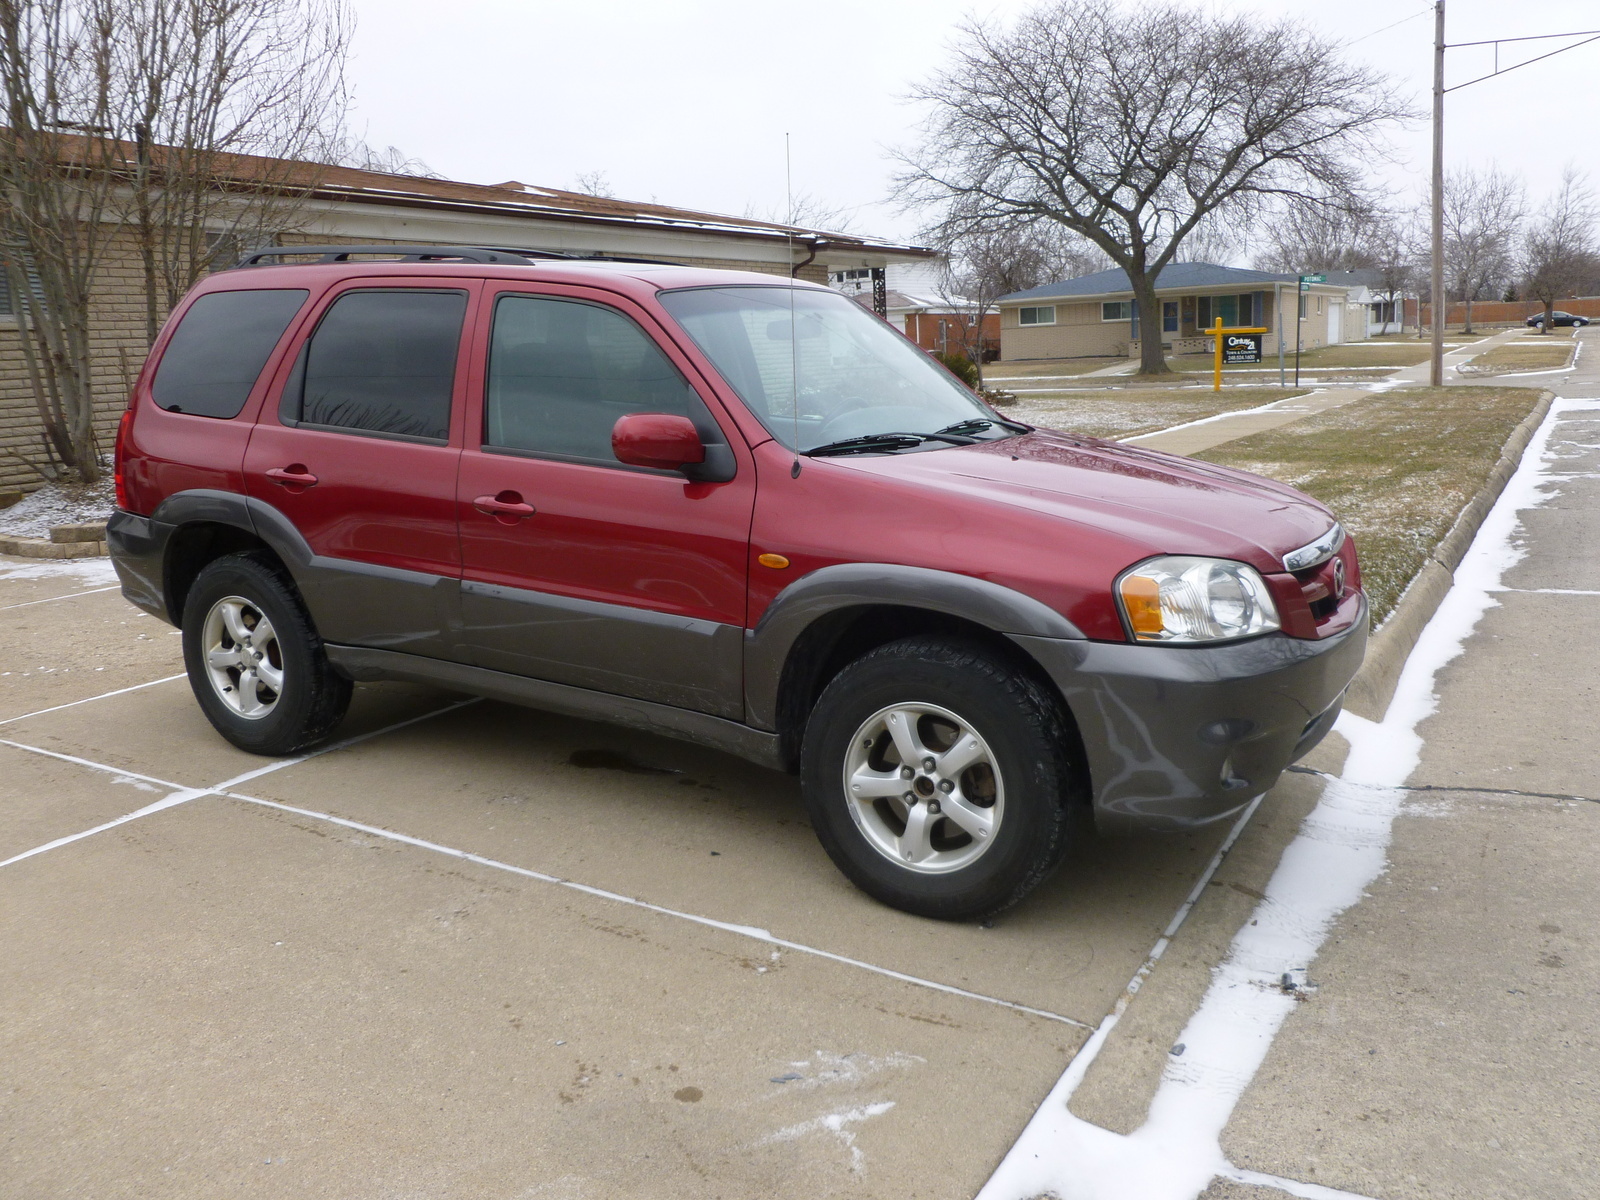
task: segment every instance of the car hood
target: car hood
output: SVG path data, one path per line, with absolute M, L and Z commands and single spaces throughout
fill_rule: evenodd
M 1037 429 L 1018 437 L 940 450 L 832 460 L 859 470 L 956 495 L 1053 517 L 1127 539 L 1130 559 L 1160 553 L 1208 555 L 1246 561 L 1265 571 L 1283 571 L 1282 556 L 1319 538 L 1334 521 L 1326 506 L 1289 486 L 1243 472 L 1151 450 L 1051 430 Z

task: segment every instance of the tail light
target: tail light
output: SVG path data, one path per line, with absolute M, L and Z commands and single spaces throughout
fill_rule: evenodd
M 125 464 L 126 444 L 133 418 L 133 409 L 131 405 L 124 412 L 119 423 L 114 450 L 114 485 L 116 506 L 125 511 L 130 510 L 130 506 L 126 484 Z

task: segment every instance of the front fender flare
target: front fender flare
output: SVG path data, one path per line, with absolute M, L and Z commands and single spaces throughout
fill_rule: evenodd
M 951 572 L 893 564 L 855 563 L 823 567 L 790 584 L 771 602 L 754 628 L 747 631 L 745 646 L 746 722 L 760 729 L 776 730 L 782 675 L 796 641 L 818 619 L 843 609 L 886 605 L 922 609 L 970 621 L 1000 634 L 1079 640 L 1085 637 L 1067 618 L 1035 598 L 993 582 Z

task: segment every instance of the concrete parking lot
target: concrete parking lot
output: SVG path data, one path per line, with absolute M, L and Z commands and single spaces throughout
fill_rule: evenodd
M 183 679 L 176 632 L 123 602 L 103 561 L 33 566 L 9 559 L 0 575 L 0 919 L 0 1053 L 7 1064 L 0 1194 L 42 1196 L 972 1196 L 1085 1037 L 1123 993 L 1228 833 L 1081 843 L 1056 881 L 992 927 L 923 921 L 880 906 L 852 889 L 826 859 L 806 823 L 793 780 L 687 745 L 405 685 L 363 686 L 336 742 L 304 760 L 261 760 L 231 749 L 204 722 Z M 1248 835 L 1268 871 L 1273 821 Z M 1225 926 L 1242 892 L 1205 898 Z

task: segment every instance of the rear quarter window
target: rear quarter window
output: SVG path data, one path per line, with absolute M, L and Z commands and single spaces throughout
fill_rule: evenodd
M 240 413 L 272 350 L 310 294 L 304 289 L 266 289 L 217 292 L 200 297 L 185 313 L 162 356 L 151 389 L 157 406 L 168 411 L 229 420 Z

